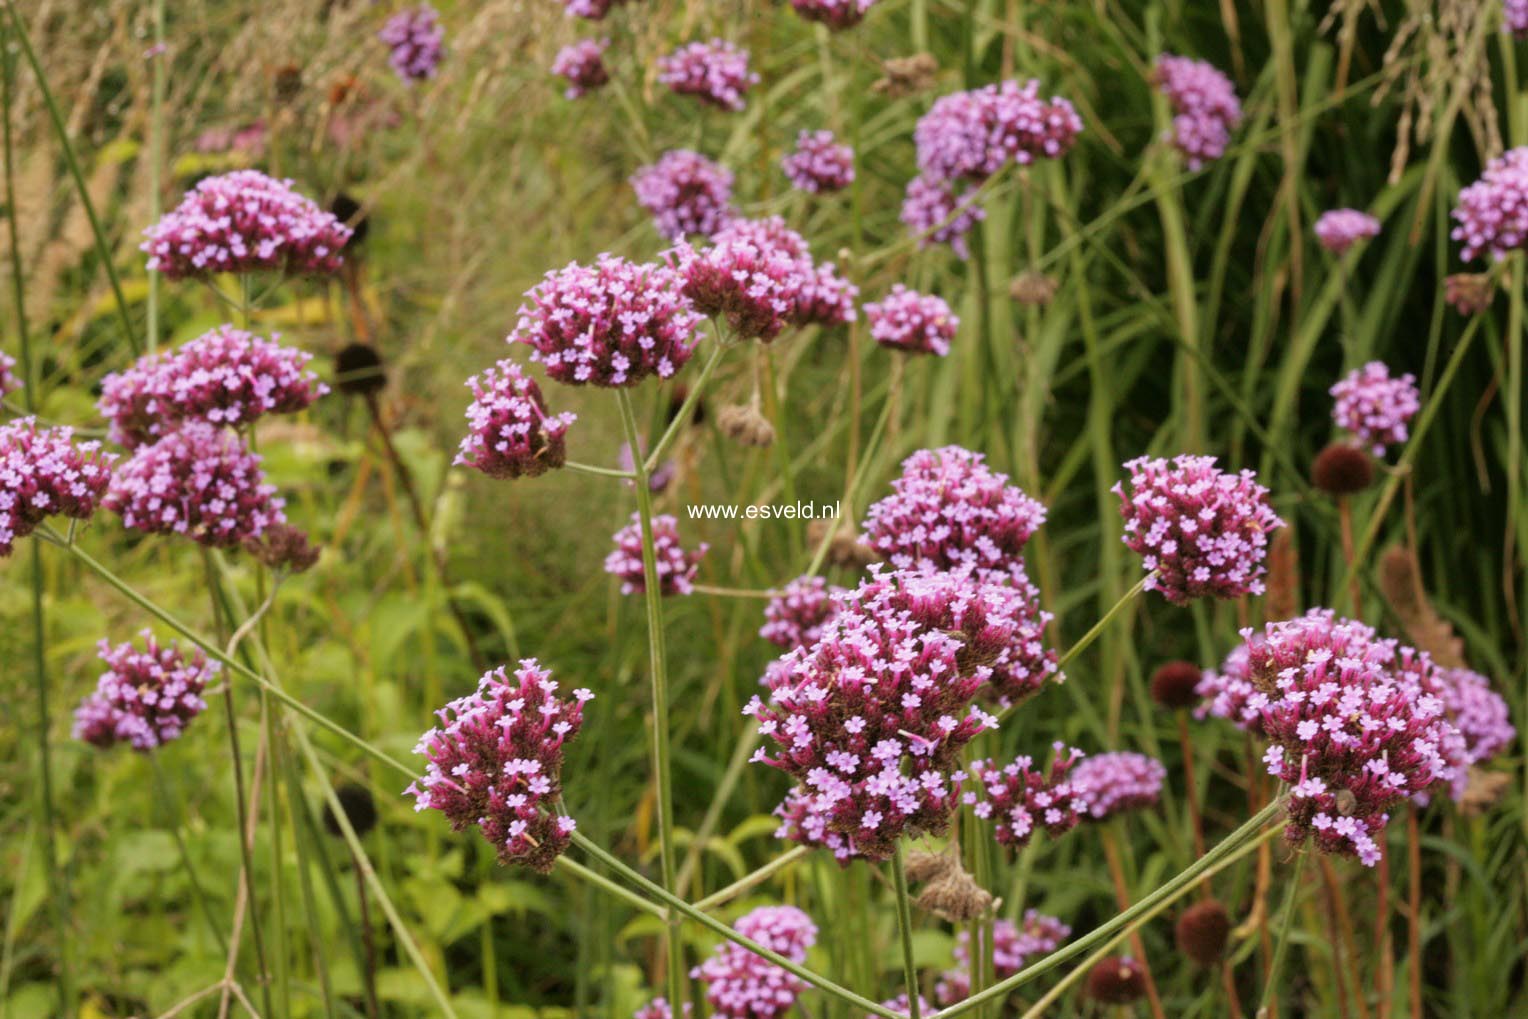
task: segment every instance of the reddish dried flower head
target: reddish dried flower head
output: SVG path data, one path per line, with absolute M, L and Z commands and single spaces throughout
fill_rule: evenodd
M 1087 809 L 1083 791 L 1072 774 L 1075 764 L 1083 755 L 1057 742 L 1053 747 L 1053 755 L 1048 772 L 1037 768 L 1032 757 L 1023 754 L 1002 768 L 990 759 L 972 762 L 970 771 L 980 787 L 979 791 L 967 790 L 962 797 L 978 818 L 993 821 L 996 841 L 1013 852 L 1026 845 L 1041 828 L 1054 838 L 1074 828 Z
M 273 179 L 256 170 L 241 170 L 204 179 L 186 194 L 179 206 L 146 231 L 141 249 L 149 254 L 148 267 L 174 280 L 209 276 L 218 273 L 275 271 L 298 275 L 322 275 L 337 272 L 343 262 L 342 251 L 351 235 L 351 230 L 315 203 L 292 190 L 292 182 Z
M 111 423 L 111 439 L 130 448 L 151 442 L 191 419 L 234 428 L 246 428 L 265 414 L 303 411 L 329 390 L 307 367 L 312 355 L 299 349 L 281 345 L 277 334 L 269 340 L 224 324 L 171 351 L 142 356 L 129 370 L 104 377 L 98 409 Z
M 1231 474 L 1218 470 L 1213 457 L 1179 456 L 1171 461 L 1141 457 L 1124 464 L 1131 474 L 1129 495 L 1119 483 L 1111 490 L 1120 497 L 1125 544 L 1142 557 L 1149 574 L 1145 588 L 1159 591 L 1167 600 L 1180 605 L 1207 595 L 1224 598 L 1261 593 L 1268 534 L 1284 524 L 1267 502 L 1268 491 L 1258 484 L 1252 471 Z
M 556 55 L 551 70 L 553 74 L 563 77 L 568 84 L 563 95 L 569 99 L 577 99 L 607 84 L 610 79 L 603 60 L 603 54 L 610 44 L 610 39 L 583 39 L 564 47 Z
M 1154 74 L 1157 87 L 1167 98 L 1174 114 L 1172 142 L 1191 170 L 1199 170 L 1205 163 L 1222 157 L 1229 142 L 1230 131 L 1240 123 L 1242 116 L 1241 106 L 1230 79 L 1207 62 L 1163 53 L 1156 61 Z
M 577 416 L 569 412 L 549 415 L 539 387 L 515 362 L 506 359 L 467 382 L 475 397 L 466 412 L 469 428 L 453 464 L 471 467 L 491 477 L 503 479 L 538 476 L 567 462 L 564 435 Z
M 312 568 L 321 556 L 321 548 L 310 543 L 306 534 L 298 528 L 283 523 L 270 525 L 257 537 L 245 538 L 243 549 L 271 569 L 292 574 L 300 574 Z
M 831 30 L 841 30 L 857 25 L 878 0 L 791 0 L 791 4 L 796 13 L 805 20 L 823 24 Z
M 1042 158 L 1058 158 L 1070 150 L 1083 126 L 1071 103 L 1057 96 L 1045 101 L 1039 95 L 1039 81 L 1031 79 L 1023 85 L 1011 80 L 970 91 L 956 93 L 939 98 L 917 124 L 914 133 L 920 172 L 933 181 L 988 178 L 1010 161 L 1024 166 Z
M 681 149 L 667 152 L 655 163 L 641 168 L 629 179 L 638 201 L 650 214 L 659 233 L 670 241 L 677 241 L 689 236 L 711 237 L 735 216 L 731 206 L 733 174 L 724 167 L 691 150 Z
M 1096 1001 L 1108 1004 L 1130 1004 L 1146 994 L 1146 979 L 1144 969 L 1131 956 L 1105 958 L 1089 971 L 1085 984 L 1085 994 Z
M 963 260 L 970 256 L 965 236 L 986 217 L 985 209 L 979 204 L 974 190 L 966 189 L 957 197 L 957 184 L 919 175 L 908 183 L 899 219 L 917 239 L 920 250 L 939 243 L 948 244 L 956 256 Z
M 681 292 L 682 278 L 666 265 L 634 263 L 603 253 L 591 267 L 574 263 L 549 273 L 528 293 L 509 343 L 522 343 L 534 348 L 533 359 L 544 363 L 549 377 L 564 384 L 618 387 L 636 385 L 649 376 L 670 377 L 688 361 L 693 352 L 700 317 Z
M 1438 690 L 1449 717 L 1463 737 L 1468 764 L 1478 764 L 1487 761 L 1509 746 L 1516 735 L 1506 701 L 1494 690 L 1485 676 L 1465 668 L 1437 669 Z
M 1157 668 L 1151 677 L 1149 687 L 1152 698 L 1160 706 L 1169 710 L 1175 710 L 1192 707 L 1198 703 L 1199 696 L 1196 690 L 1203 676 L 1202 670 L 1194 663 L 1182 660 L 1168 661 Z
M 579 734 L 583 705 L 594 696 L 586 689 L 576 689 L 571 700 L 557 698 L 558 685 L 535 659 L 522 659 L 512 681 L 502 666 L 483 675 L 475 692 L 451 702 L 436 713 L 441 725 L 424 733 L 414 751 L 428 759 L 425 774 L 403 792 L 414 797 L 416 811 L 441 810 L 457 833 L 475 826 L 495 849 L 501 863 L 521 863 L 545 874 L 569 844 L 575 825 L 573 818 L 558 813 L 564 746 Z
M 718 38 L 707 42 L 690 43 L 659 60 L 659 82 L 668 86 L 675 94 L 693 96 L 710 105 L 733 112 L 740 111 L 745 107 L 744 93 L 760 80 L 758 74 L 750 72 L 748 52 L 727 41 Z
M 16 360 L 5 353 L 0 351 L 0 399 L 23 388 L 23 382 L 16 373 Z
M 1226 909 L 1219 901 L 1210 899 L 1197 903 L 1185 910 L 1175 925 L 1175 941 L 1180 952 L 1201 966 L 1209 967 L 1217 964 L 1223 956 L 1231 930 L 1231 921 Z
M 178 738 L 191 721 L 207 707 L 200 694 L 220 668 L 196 648 L 188 658 L 174 642 L 161 647 L 149 630 L 141 631 L 144 648 L 140 650 L 130 642 L 114 646 L 104 639 L 98 643 L 98 655 L 108 668 L 99 678 L 96 690 L 82 701 L 75 713 L 73 737 L 103 748 L 119 742 L 129 743 L 136 751 L 147 752 Z
M 843 593 L 844 589 L 829 585 L 821 576 L 803 576 L 790 581 L 784 589 L 770 599 L 764 610 L 765 624 L 759 632 L 761 637 L 784 649 L 809 648 L 820 638 L 825 624 L 831 619 L 836 609 L 834 595 Z
M 435 77 L 441 59 L 444 30 L 439 23 L 437 11 L 428 3 L 403 10 L 390 17 L 378 34 L 378 38 L 390 48 L 389 62 L 396 74 L 404 81 L 410 84 Z
M 991 946 L 992 971 L 995 978 L 1000 980 L 1016 974 L 1031 962 L 1053 953 L 1070 937 L 1071 928 L 1056 918 L 1029 909 L 1024 914 L 1022 927 L 1007 919 L 999 918 L 993 924 Z M 936 986 L 936 998 L 941 1007 L 951 1006 L 968 997 L 970 992 L 970 933 L 963 930 L 958 933 L 953 951 L 956 966 L 942 974 Z
M 1349 442 L 1341 441 L 1331 443 L 1321 450 L 1312 465 L 1311 479 L 1314 486 L 1321 491 L 1337 496 L 1356 494 L 1368 488 L 1373 482 L 1375 474 L 1375 462 L 1369 452 Z
M 798 136 L 795 150 L 782 158 L 781 167 L 795 189 L 815 194 L 839 191 L 849 186 L 854 181 L 854 154 L 852 148 L 838 142 L 831 131 L 823 130 L 813 132 L 802 130 Z
M 1361 240 L 1369 239 L 1378 235 L 1381 225 L 1378 219 L 1359 210 L 1345 208 L 1325 211 L 1316 221 L 1314 231 L 1320 244 L 1327 250 L 1340 255 Z
M 1351 372 L 1332 386 L 1329 393 L 1335 398 L 1333 416 L 1337 426 L 1353 433 L 1362 441 L 1369 444 L 1375 456 L 1383 456 L 1387 445 L 1404 443 L 1408 436 L 1407 424 L 1420 408 L 1420 396 L 1414 375 L 1408 374 L 1392 378 L 1386 365 L 1375 360 Z
M 260 469 L 261 457 L 251 452 L 236 435 L 200 421 L 191 421 L 152 444 L 140 447 L 113 477 L 103 505 L 122 515 L 125 526 L 151 534 L 180 534 L 208 547 L 233 548 L 261 535 L 271 525 L 284 522 L 283 503 Z
M 685 550 L 680 543 L 676 518 L 667 514 L 654 517 L 652 521 L 653 539 L 660 590 L 664 596 L 691 594 L 700 561 L 710 547 L 704 541 L 693 552 Z M 604 561 L 605 571 L 621 579 L 622 594 L 640 594 L 646 591 L 640 514 L 633 514 L 630 523 L 614 535 L 615 548 Z
M 39 428 L 35 419 L 28 416 L 0 426 L 0 559 L 11 555 L 15 541 L 31 534 L 49 516 L 62 516 L 77 520 L 90 519 L 107 489 L 116 455 L 101 452 L 99 442 L 73 443 L 73 430 L 66 427 Z
M 798 997 L 808 986 L 804 981 L 747 948 L 730 941 L 718 945 L 713 955 L 691 971 L 690 976 L 703 982 L 711 1013 L 721 1019 L 769 1019 L 790 1011 Z M 817 928 L 805 912 L 790 906 L 767 906 L 757 908 L 740 918 L 733 926 L 738 932 L 758 944 L 797 963 L 804 963 L 808 949 L 816 942 Z
M 1481 178 L 1460 192 L 1457 206 L 1450 215 L 1459 223 L 1451 232 L 1451 238 L 1462 242 L 1461 257 L 1468 262 L 1488 252 L 1495 261 L 1522 247 L 1528 238 L 1528 146 L 1509 150 L 1489 162 Z
M 948 353 L 959 326 L 959 320 L 941 297 L 914 292 L 898 282 L 881 301 L 867 304 L 865 310 L 872 338 L 885 347 L 911 353 L 925 353 L 943 356 Z
M 1144 754 L 1129 752 L 1113 752 L 1086 758 L 1073 770 L 1071 785 L 1085 805 L 1087 817 L 1100 821 L 1120 813 L 1154 806 L 1159 802 L 1166 771 L 1161 762 Z

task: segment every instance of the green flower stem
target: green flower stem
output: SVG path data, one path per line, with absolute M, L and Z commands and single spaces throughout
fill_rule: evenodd
M 656 469 L 683 429 L 692 418 L 695 407 L 698 403 L 707 384 L 727 349 L 718 332 L 715 344 L 701 371 L 680 407 L 660 439 L 648 454 L 642 468 L 643 476 L 650 474 Z M 632 444 L 631 449 L 634 463 L 639 454 L 639 447 Z M 619 396 L 626 397 L 626 390 L 618 390 Z M 637 438 L 629 436 L 631 442 L 635 443 Z
M 912 922 L 910 901 L 906 877 L 902 844 L 899 840 L 895 845 L 891 863 L 893 882 L 896 897 L 899 929 L 909 1019 L 921 1019 L 921 1013 L 917 972 L 912 939 Z M 980 948 L 973 942 L 973 953 Z
M 897 1013 L 858 994 L 754 941 L 667 891 L 626 864 L 575 830 L 572 836 L 572 842 L 585 852 L 665 904 L 673 911 L 786 970 L 829 996 L 883 1019 L 907 1019 Z
M 677 862 L 674 835 L 666 655 L 661 603 L 662 593 L 658 575 L 653 529 L 653 513 L 648 464 L 640 462 L 640 438 L 630 395 L 626 389 L 617 389 L 617 396 L 623 423 L 636 467 L 635 485 L 640 523 L 644 571 L 644 598 L 647 622 L 653 720 L 653 756 L 655 773 L 661 872 L 664 890 L 677 894 Z M 687 997 L 677 917 L 670 914 L 666 950 L 669 1000 L 677 1015 Z M 719 345 L 708 365 L 713 367 L 721 349 Z M 705 374 L 695 388 L 697 393 L 704 381 Z M 682 411 L 675 425 L 686 419 Z
M 1296 854 L 1294 869 L 1290 876 L 1282 911 L 1279 934 L 1273 957 L 1269 967 L 1257 1015 L 1270 1014 L 1271 1004 L 1276 997 L 1279 977 L 1284 957 L 1288 947 L 1291 921 L 1299 891 L 1304 862 L 1309 852 L 1303 851 Z
M 630 480 L 636 477 L 635 472 L 600 467 L 567 460 L 563 465 L 566 469 L 579 473 L 625 480 Z
M 167 54 L 161 50 L 151 59 L 151 104 L 148 154 L 149 200 L 149 220 L 158 223 L 162 213 L 161 190 L 162 165 L 164 158 L 164 106 Z M 145 343 L 148 353 L 154 353 L 158 344 L 161 273 L 148 272 L 146 303 Z M 165 46 L 165 0 L 153 0 L 152 10 L 154 41 L 156 49 Z
M 804 846 L 797 846 L 727 886 L 694 903 L 695 909 L 708 911 L 718 907 L 758 885 L 777 873 L 790 867 L 810 854 L 811 848 Z
M 667 917 L 667 910 L 645 899 L 595 871 L 582 865 L 564 855 L 557 858 L 555 862 L 556 867 L 581 880 L 585 881 L 618 898 L 637 909 L 661 919 Z

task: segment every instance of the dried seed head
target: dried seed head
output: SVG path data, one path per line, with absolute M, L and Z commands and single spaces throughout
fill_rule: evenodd
M 1462 668 L 1465 664 L 1463 642 L 1455 633 L 1452 624 L 1439 616 L 1427 599 L 1415 557 L 1404 546 L 1392 546 L 1381 555 L 1378 571 L 1378 583 L 1387 603 L 1400 619 L 1408 639 L 1418 649 L 1428 653 L 1436 664 L 1445 668 Z
M 351 236 L 346 246 L 347 250 L 352 251 L 360 247 L 366 239 L 369 232 L 369 215 L 365 212 L 361 202 L 346 192 L 342 191 L 336 193 L 329 206 L 329 211 L 337 220 L 351 228 Z
M 1027 306 L 1043 306 L 1049 304 L 1057 292 L 1058 282 L 1053 278 L 1043 273 L 1033 270 L 1028 270 L 1013 279 L 1010 285 L 1009 293 L 1011 298 L 1019 304 Z
M 966 923 L 988 915 L 994 904 L 994 897 L 980 886 L 957 864 L 955 869 L 939 880 L 928 882 L 913 903 L 920 909 L 952 923 Z
M 850 530 L 841 528 L 834 534 L 827 553 L 827 561 L 835 566 L 856 570 L 860 570 L 882 560 L 880 554 Z M 808 524 L 808 541 L 815 546 L 823 541 L 834 521 L 830 520 L 814 520 Z
M 1268 577 L 1266 586 L 1265 613 L 1268 621 L 1279 621 L 1292 618 L 1299 613 L 1299 572 L 1298 553 L 1294 543 L 1294 527 L 1287 527 L 1276 532 L 1271 543 L 1268 561 Z
M 363 838 L 376 824 L 378 817 L 374 798 L 366 787 L 352 783 L 345 783 L 336 787 L 334 791 L 347 820 L 358 838 Z M 325 802 L 322 818 L 325 829 L 334 837 L 342 837 L 342 829 L 329 804 Z
M 1137 1000 L 1145 994 L 1146 987 L 1144 970 L 1135 960 L 1127 956 L 1106 958 L 1100 962 L 1089 972 L 1086 982 L 1086 994 L 1094 1000 L 1108 1004 L 1128 1004 Z
M 289 63 L 278 67 L 272 72 L 272 83 L 273 95 L 278 103 L 289 103 L 296 99 L 301 91 L 303 83 L 302 67 Z
M 1474 315 L 1482 313 L 1490 307 L 1495 293 L 1495 284 L 1490 274 L 1459 273 L 1446 277 L 1444 283 L 1445 298 L 1460 315 Z
M 933 852 L 913 851 L 908 854 L 905 860 L 905 872 L 908 882 L 919 884 L 941 880 L 951 873 L 960 870 L 960 862 L 951 852 Z
M 1220 960 L 1226 947 L 1231 927 L 1230 918 L 1225 907 L 1218 901 L 1211 899 L 1196 904 L 1185 911 L 1180 917 L 1175 928 L 1175 941 L 1180 952 L 1201 966 L 1213 966 Z
M 1190 707 L 1200 701 L 1196 689 L 1202 677 L 1202 670 L 1192 662 L 1177 660 L 1165 663 L 1154 672 L 1150 681 L 1150 694 L 1158 705 L 1169 710 L 1176 710 Z
M 1321 451 L 1312 466 L 1312 482 L 1318 489 L 1335 496 L 1349 495 L 1365 490 L 1372 484 L 1375 474 L 1373 459 L 1367 451 L 1347 442 L 1334 442 Z
M 352 343 L 341 349 L 335 359 L 335 388 L 342 393 L 354 396 L 367 396 L 380 392 L 386 385 L 386 375 L 381 357 L 375 347 L 362 343 Z
M 717 421 L 722 433 L 742 445 L 756 447 L 766 447 L 772 445 L 775 439 L 775 430 L 756 405 L 751 403 L 744 405 L 728 405 L 719 411 Z
M 316 564 L 321 554 L 321 548 L 310 544 L 306 534 L 299 529 L 288 524 L 282 523 L 269 526 L 259 536 L 247 537 L 242 544 L 246 551 L 269 568 L 291 574 L 301 574 Z
M 933 86 L 939 69 L 937 61 L 931 53 L 919 53 L 906 57 L 886 59 L 882 65 L 883 77 L 872 85 L 872 91 L 889 98 L 899 98 L 925 92 Z
M 1459 802 L 1460 811 L 1467 816 L 1477 816 L 1486 812 L 1496 806 L 1512 783 L 1511 774 L 1500 771 L 1490 771 L 1472 766 L 1469 770 L 1465 792 Z

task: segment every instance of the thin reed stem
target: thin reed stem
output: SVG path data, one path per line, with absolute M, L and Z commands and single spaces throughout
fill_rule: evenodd
M 1277 1015 L 1278 985 L 1283 959 L 1287 951 L 1294 906 L 1298 896 L 1304 861 L 1309 851 L 1303 851 L 1296 854 L 1294 869 L 1290 876 L 1285 899 L 1281 911 L 1281 916 L 1274 954 L 1269 965 L 1257 1015 Z
M 911 907 L 905 870 L 903 849 L 900 839 L 895 845 L 891 863 L 894 890 L 896 898 L 900 939 L 909 1019 L 921 1019 L 918 979 L 913 944 Z M 971 951 L 976 952 L 979 948 L 973 943 Z

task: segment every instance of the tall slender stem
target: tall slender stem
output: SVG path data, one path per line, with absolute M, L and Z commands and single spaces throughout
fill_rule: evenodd
M 1101 834 L 1108 868 L 1115 891 L 1118 908 L 1126 911 L 1130 906 L 1130 894 L 1115 833 L 1114 822 L 1106 822 Z M 1154 1019 L 1165 1019 L 1160 997 L 1139 930 L 1130 933 L 1131 948 L 1140 963 L 1150 1009 Z
M 1421 873 L 1420 834 L 1416 808 L 1409 804 L 1404 808 L 1407 815 L 1407 840 L 1409 881 L 1408 896 L 1408 949 L 1409 959 L 1408 972 L 1410 999 L 1410 1014 L 1413 1019 L 1422 1019 L 1424 1012 L 1422 995 L 1421 910 Z
M 155 54 L 151 62 L 151 102 L 148 156 L 149 219 L 157 224 L 162 212 L 161 182 L 164 153 L 164 101 L 166 77 L 165 28 L 165 0 L 154 0 L 152 12 Z M 158 344 L 159 322 L 159 306 L 161 279 L 159 272 L 149 272 L 147 283 L 145 334 L 145 346 L 149 353 L 155 352 Z
M 1308 852 L 1302 851 L 1296 855 L 1295 866 L 1290 878 L 1281 912 L 1280 928 L 1274 953 L 1269 966 L 1258 1015 L 1275 1015 L 1278 983 L 1283 960 L 1287 950 L 1294 906 L 1298 896 L 1303 865 Z
M 907 1000 L 907 1013 L 910 1019 L 921 1019 L 918 980 L 912 938 L 912 919 L 902 845 L 899 840 L 895 845 L 892 861 L 892 872 L 897 904 L 898 918 Z M 973 943 L 972 952 L 979 950 Z

